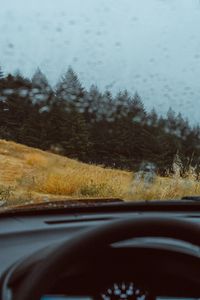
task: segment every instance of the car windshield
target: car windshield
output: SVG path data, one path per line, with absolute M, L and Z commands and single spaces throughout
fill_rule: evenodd
M 187 195 L 200 195 L 199 171 L 200 143 L 200 81 L 200 1 L 195 0 L 35 0 L 18 0 L 14 1 L 1 1 L 0 18 L 0 193 L 0 205 L 1 209 L 17 206 L 35 205 L 39 203 L 57 203 L 64 200 L 102 200 L 122 199 L 130 201 L 160 199 L 178 199 Z

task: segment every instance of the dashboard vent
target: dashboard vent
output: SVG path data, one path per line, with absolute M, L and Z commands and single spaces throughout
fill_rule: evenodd
M 83 218 L 71 219 L 71 218 L 69 219 L 59 220 L 45 221 L 46 224 L 51 225 L 61 224 L 72 223 L 86 222 L 99 221 L 108 221 L 112 218 L 108 218 L 104 217 L 106 218 Z

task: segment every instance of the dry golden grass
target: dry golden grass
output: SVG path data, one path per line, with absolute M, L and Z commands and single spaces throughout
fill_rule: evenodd
M 128 200 L 174 199 L 179 198 L 185 195 L 200 195 L 200 183 L 194 179 L 193 173 L 189 174 L 187 178 L 184 179 L 177 175 L 166 178 L 157 177 L 153 184 L 148 185 L 141 181 L 134 179 L 133 173 L 129 172 L 105 168 L 98 166 L 85 164 L 68 158 L 22 145 L 12 142 L 8 142 L 4 140 L 0 140 L 0 200 L 5 199 L 7 206 L 45 201 L 65 199 L 98 197 L 102 198 L 107 197 L 116 197 Z
M 130 191 L 128 196 L 127 194 L 127 199 L 132 200 L 140 200 L 138 199 L 152 200 L 179 199 L 184 196 L 200 195 L 200 184 L 199 182 L 189 178 L 181 178 L 178 176 L 175 176 L 171 177 L 164 178 L 160 177 L 157 177 L 155 181 L 152 185 L 146 185 L 142 182 L 137 182 L 137 183 L 133 180 L 131 189 Z
M 95 166 L 89 166 L 80 164 L 80 168 L 74 168 L 69 165 L 65 170 L 59 169 L 59 167 L 54 167 L 46 173 L 39 176 L 36 181 L 35 189 L 39 192 L 44 192 L 48 194 L 66 195 L 82 197 L 83 196 L 88 197 L 92 196 L 101 197 L 117 197 L 121 196 L 125 193 L 127 188 L 127 184 L 131 181 L 131 177 L 129 173 L 105 169 Z
M 34 167 L 34 166 L 38 168 L 39 167 L 43 167 L 47 166 L 48 162 L 48 160 L 45 156 L 40 153 L 28 153 L 24 155 L 25 160 L 27 164 L 33 167 Z
M 39 202 L 45 199 L 70 199 L 74 197 L 84 198 L 93 197 L 123 197 L 126 193 L 128 184 L 130 185 L 132 176 L 129 172 L 107 169 L 97 166 L 85 164 L 68 158 L 15 143 L 0 140 L 0 198 L 2 189 L 4 198 L 5 196 L 4 190 L 10 190 L 9 196 L 7 200 L 7 205 L 20 204 L 30 202 Z

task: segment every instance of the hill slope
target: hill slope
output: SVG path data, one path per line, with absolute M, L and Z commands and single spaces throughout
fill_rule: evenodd
M 132 177 L 131 173 L 123 171 L 114 170 L 92 165 L 82 163 L 72 159 L 36 149 L 12 142 L 0 140 L 0 200 L 6 199 L 7 205 L 18 204 L 26 202 L 34 202 L 47 201 L 53 199 L 63 199 L 77 197 L 83 198 L 88 197 L 121 197 L 126 193 Z
M 153 183 L 148 185 L 142 180 L 134 179 L 134 174 L 130 172 L 104 168 L 99 166 L 85 164 L 72 159 L 11 142 L 0 140 L 0 206 L 8 206 L 47 201 L 78 198 L 95 198 L 114 197 L 133 200 L 138 199 L 172 199 L 179 198 L 185 195 L 200 195 L 200 183 L 194 179 L 193 173 L 185 179 L 179 177 L 178 175 L 166 178 L 157 177 Z

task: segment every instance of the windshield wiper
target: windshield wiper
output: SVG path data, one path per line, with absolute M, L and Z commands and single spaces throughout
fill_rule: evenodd
M 55 200 L 36 203 L 32 203 L 23 205 L 18 205 L 10 207 L 3 207 L 4 210 L 36 210 L 47 209 L 63 208 L 84 207 L 91 207 L 107 205 L 116 204 L 124 202 L 125 201 L 119 198 L 91 198 L 85 199 L 79 198 L 77 199 L 56 200 Z
M 181 198 L 181 200 L 185 200 L 190 201 L 199 202 L 200 204 L 200 196 L 185 196 Z
M 104 199 L 100 198 L 82 199 L 71 199 L 37 203 L 35 204 L 28 204 L 19 206 L 6 207 L 0 210 L 0 216 L 20 214 L 25 215 L 46 214 L 53 214 L 57 213 L 60 214 L 83 213 L 112 212 L 118 212 L 179 212 L 200 211 L 200 197 L 196 196 L 186 196 L 180 199 L 172 200 L 148 200 L 128 201 L 121 199 L 117 198 L 113 198 Z

